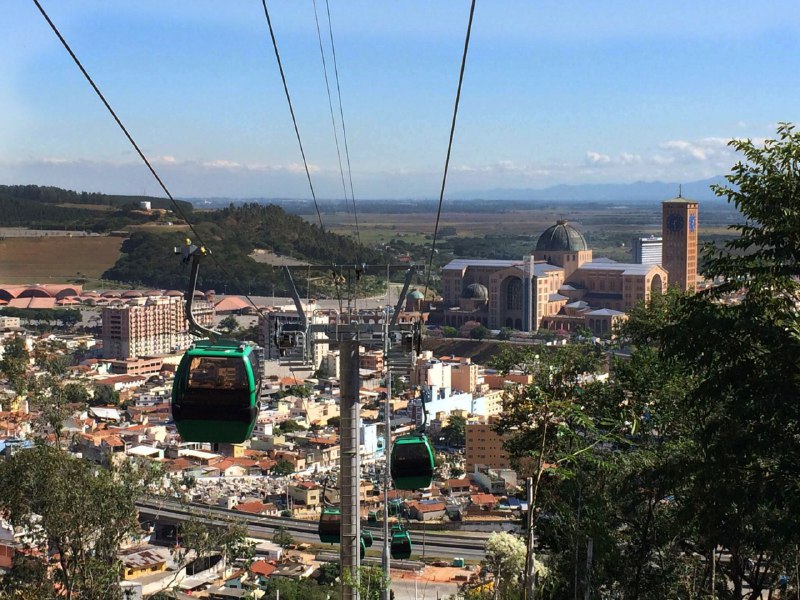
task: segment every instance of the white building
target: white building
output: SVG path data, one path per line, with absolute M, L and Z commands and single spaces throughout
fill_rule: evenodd
M 652 235 L 648 237 L 642 237 L 634 239 L 632 250 L 633 258 L 633 262 L 637 264 L 655 264 L 660 265 L 662 261 L 662 250 L 663 242 L 662 237 L 657 237 Z
M 359 436 L 360 452 L 362 460 L 371 461 L 376 459 L 382 454 L 383 448 L 378 442 L 378 423 L 365 423 L 361 422 L 359 430 Z

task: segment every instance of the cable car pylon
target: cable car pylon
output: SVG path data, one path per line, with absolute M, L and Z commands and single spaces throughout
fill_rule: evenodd
M 340 560 L 342 571 L 354 585 L 343 585 L 343 599 L 357 600 L 360 560 L 366 546 L 365 536 L 361 536 L 359 495 L 361 474 L 359 453 L 360 401 L 360 347 L 375 347 L 400 353 L 403 357 L 403 366 L 411 366 L 418 346 L 420 323 L 401 322 L 400 313 L 413 276 L 420 269 L 415 265 L 373 265 L 284 267 L 285 279 L 299 316 L 295 327 L 279 329 L 278 346 L 283 341 L 286 345 L 284 357 L 302 358 L 306 366 L 311 367 L 310 360 L 314 356 L 313 344 L 339 345 L 341 371 L 340 384 L 340 441 L 341 453 L 339 478 Z M 292 270 L 313 271 L 332 271 L 338 278 L 340 273 L 377 274 L 405 271 L 403 288 L 394 309 L 388 306 L 375 311 L 341 314 L 335 323 L 320 323 L 308 317 L 291 275 Z M 386 531 L 388 520 L 385 507 L 384 538 L 384 561 L 388 561 L 390 553 L 391 532 Z M 391 439 L 390 423 L 387 424 L 385 452 L 388 465 Z M 332 514 L 325 518 L 332 520 L 337 517 Z M 388 577 L 388 562 L 384 568 Z

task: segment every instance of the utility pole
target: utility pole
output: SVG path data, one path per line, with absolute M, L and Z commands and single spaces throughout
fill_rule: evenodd
M 359 497 L 360 485 L 359 422 L 360 408 L 359 343 L 356 336 L 340 340 L 341 372 L 340 431 L 341 457 L 340 495 L 341 499 L 341 523 L 340 562 L 344 583 L 342 587 L 342 600 L 358 600 L 359 565 L 360 561 L 360 506 Z
M 384 408 L 384 426 L 385 430 L 384 455 L 385 459 L 384 474 L 383 536 L 383 545 L 382 566 L 386 583 L 384 593 L 384 600 L 391 600 L 390 575 L 391 558 L 390 554 L 389 501 L 389 492 L 391 476 L 390 462 L 392 438 L 391 425 L 392 372 L 388 365 L 389 333 L 389 313 L 387 308 L 384 314 L 384 359 L 386 363 L 386 381 L 387 393 Z M 387 290 L 388 288 L 388 275 L 387 277 Z
M 524 597 L 528 600 L 534 600 L 535 596 L 535 539 L 534 526 L 535 522 L 534 517 L 533 478 L 529 476 L 526 480 L 526 485 L 528 509 L 526 529 L 526 545 L 525 584 Z
M 390 332 L 401 336 L 403 344 L 393 352 L 400 355 L 398 364 L 413 363 L 414 345 L 412 341 L 419 338 L 419 324 L 397 322 L 411 279 L 418 268 L 406 265 L 389 266 L 386 270 L 402 270 L 406 272 L 402 291 L 392 313 L 391 306 L 384 311 L 384 322 L 382 326 L 359 317 L 353 320 L 353 314 L 339 315 L 345 320 L 334 323 L 309 323 L 303 304 L 291 275 L 293 267 L 284 267 L 287 284 L 300 319 L 298 326 L 284 331 L 290 342 L 294 340 L 281 355 L 286 362 L 298 360 L 306 365 L 314 343 L 338 343 L 341 363 L 340 442 L 341 451 L 340 492 L 341 527 L 340 532 L 340 565 L 345 583 L 341 588 L 341 600 L 358 600 L 358 586 L 361 542 L 360 519 L 360 460 L 359 451 L 360 383 L 359 368 L 360 364 L 359 349 L 362 344 L 368 347 L 384 347 L 387 351 L 386 359 L 390 379 L 392 366 L 390 349 L 394 347 L 386 335 Z M 389 399 L 391 395 L 390 382 L 385 419 L 387 427 L 387 452 L 386 477 L 388 486 L 390 464 L 388 458 L 391 439 Z M 388 502 L 385 501 L 384 522 L 384 545 L 387 576 L 390 551 L 388 545 Z M 369 266 L 361 264 L 354 269 L 364 273 Z M 299 267 L 308 271 L 324 269 L 321 267 Z M 387 501 L 388 491 L 384 496 Z

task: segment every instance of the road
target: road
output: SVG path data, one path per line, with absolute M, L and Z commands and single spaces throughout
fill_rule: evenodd
M 210 522 L 223 525 L 232 518 L 246 519 L 249 536 L 270 539 L 278 528 L 283 527 L 299 542 L 319 543 L 316 521 L 302 521 L 285 518 L 250 515 L 220 507 L 184 506 L 168 500 L 148 500 L 136 503 L 138 510 L 145 518 L 173 523 L 188 519 L 193 516 L 203 515 Z M 469 536 L 454 535 L 443 532 L 415 532 L 410 532 L 415 551 L 414 556 L 418 558 L 423 556 L 449 559 L 460 557 L 470 560 L 481 560 L 485 557 L 484 546 L 487 535 L 479 532 L 470 532 Z M 378 528 L 366 527 L 373 534 L 374 542 L 373 549 L 380 548 L 383 540 L 382 530 Z

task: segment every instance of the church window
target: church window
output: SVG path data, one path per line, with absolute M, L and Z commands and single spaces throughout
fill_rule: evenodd
M 506 300 L 506 306 L 507 310 L 522 310 L 523 298 L 522 281 L 517 278 L 513 278 L 508 284 L 506 292 L 507 297 Z

